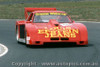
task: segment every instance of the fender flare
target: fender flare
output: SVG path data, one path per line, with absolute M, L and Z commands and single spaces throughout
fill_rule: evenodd
M 80 23 L 74 23 L 74 25 L 78 27 L 80 34 L 80 41 L 88 41 L 88 32 L 87 28 L 84 24 Z

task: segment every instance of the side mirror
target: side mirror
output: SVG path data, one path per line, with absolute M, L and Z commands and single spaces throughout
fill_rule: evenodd
M 26 23 L 31 23 L 31 21 L 26 21 Z

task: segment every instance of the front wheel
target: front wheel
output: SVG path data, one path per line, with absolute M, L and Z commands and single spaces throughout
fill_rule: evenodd
M 29 43 L 30 37 L 27 36 L 27 32 L 25 30 L 25 44 L 28 45 Z

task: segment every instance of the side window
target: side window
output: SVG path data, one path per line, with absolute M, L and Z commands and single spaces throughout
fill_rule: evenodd
M 43 22 L 41 16 L 38 16 L 34 15 L 33 22 Z

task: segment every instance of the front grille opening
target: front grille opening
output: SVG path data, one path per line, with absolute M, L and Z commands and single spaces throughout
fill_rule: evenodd
M 84 43 L 84 41 L 80 41 L 80 44 Z
M 61 38 L 61 40 L 69 40 L 69 38 Z
M 49 38 L 52 40 L 59 40 L 59 38 Z
M 34 42 L 38 44 L 41 42 L 39 41 Z

